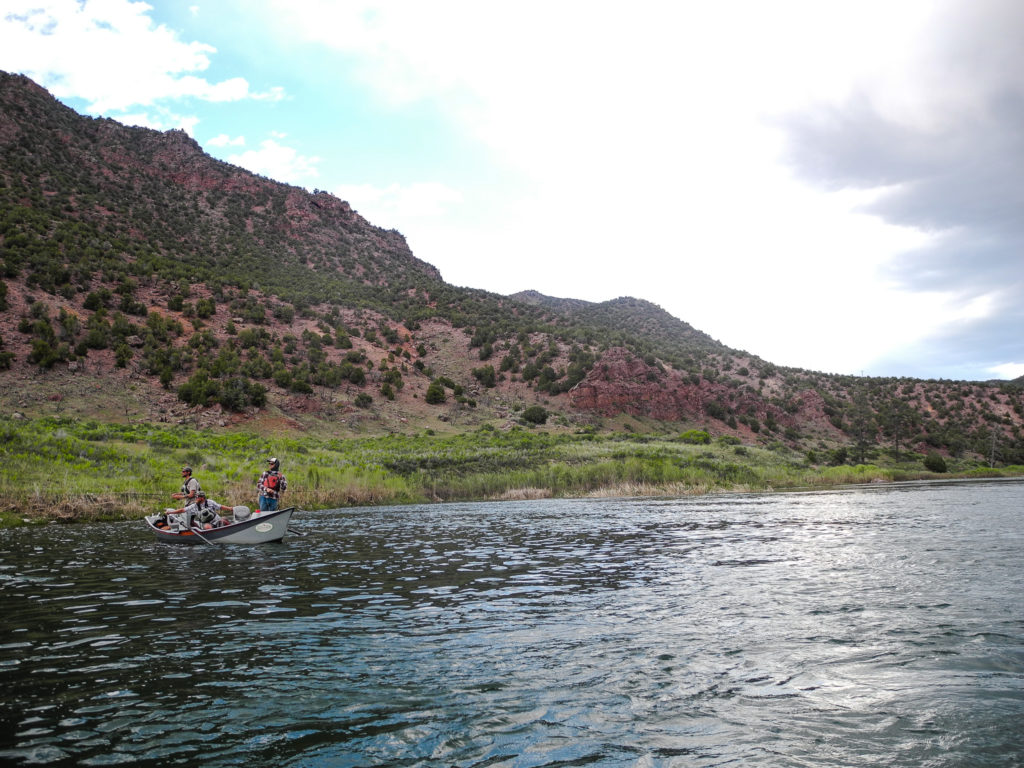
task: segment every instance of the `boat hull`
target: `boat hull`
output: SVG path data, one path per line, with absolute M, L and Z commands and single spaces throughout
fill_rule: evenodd
M 145 518 L 146 524 L 155 534 L 159 542 L 190 545 L 211 543 L 216 544 L 257 544 L 280 541 L 286 533 L 295 507 L 280 510 L 255 514 L 247 520 L 208 530 L 203 530 L 200 535 L 191 531 L 173 532 L 157 527 L 154 523 L 161 516 L 152 515 Z

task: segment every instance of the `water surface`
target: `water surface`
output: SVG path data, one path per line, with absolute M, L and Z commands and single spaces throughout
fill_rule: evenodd
M 139 522 L 0 531 L 0 763 L 65 765 L 482 766 L 1021 766 L 1024 761 L 1024 482 L 1005 481 L 896 486 L 816 493 L 687 498 L 457 504 L 301 513 L 292 523 L 300 534 L 269 545 L 180 547 L 155 542 Z

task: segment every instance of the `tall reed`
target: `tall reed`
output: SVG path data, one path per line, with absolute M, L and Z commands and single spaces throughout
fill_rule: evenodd
M 682 495 L 724 490 L 742 491 L 831 486 L 936 476 L 922 469 L 873 466 L 813 467 L 777 443 L 774 447 L 689 444 L 680 440 L 639 435 L 578 435 L 521 430 L 504 433 L 481 431 L 449 436 L 397 435 L 349 440 L 321 440 L 193 430 L 178 426 L 146 424 L 123 425 L 55 419 L 0 421 L 0 479 L 6 491 L 0 503 L 0 526 L 24 520 L 130 519 L 175 504 L 170 495 L 180 487 L 180 467 L 188 463 L 212 498 L 227 505 L 256 506 L 256 481 L 269 455 L 278 456 L 290 484 L 281 503 L 306 509 L 438 501 L 610 495 Z M 993 470 L 961 462 L 961 476 L 1024 475 L 1024 467 Z

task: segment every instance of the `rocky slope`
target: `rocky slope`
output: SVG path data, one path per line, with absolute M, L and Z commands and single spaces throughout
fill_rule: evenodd
M 0 403 L 8 413 L 48 414 L 324 431 L 334 433 L 511 426 L 534 404 L 549 412 L 548 428 L 592 428 L 670 431 L 691 428 L 804 450 L 903 448 L 984 454 L 995 445 L 1002 461 L 1024 460 L 1021 383 L 926 382 L 839 377 L 778 367 L 744 351 L 733 350 L 647 301 L 626 297 L 599 304 L 526 292 L 509 297 L 445 285 L 437 269 L 414 257 L 401 233 L 374 227 L 342 200 L 273 181 L 211 158 L 180 130 L 163 133 L 77 115 L 25 77 L 0 74 Z

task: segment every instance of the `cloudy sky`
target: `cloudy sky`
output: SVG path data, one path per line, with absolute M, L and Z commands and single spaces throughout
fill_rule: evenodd
M 596 302 L 627 295 L 647 299 L 720 341 L 783 365 L 837 373 L 960 379 L 1016 378 L 1024 372 L 1024 4 L 1015 0 L 826 0 L 534 1 L 199 0 L 195 2 L 108 0 L 4 0 L 0 8 L 0 69 L 27 74 L 78 111 L 160 129 L 184 128 L 212 155 L 278 180 L 337 193 L 374 224 L 403 232 L 416 255 L 439 268 L 447 282 L 506 294 L 526 289 Z

